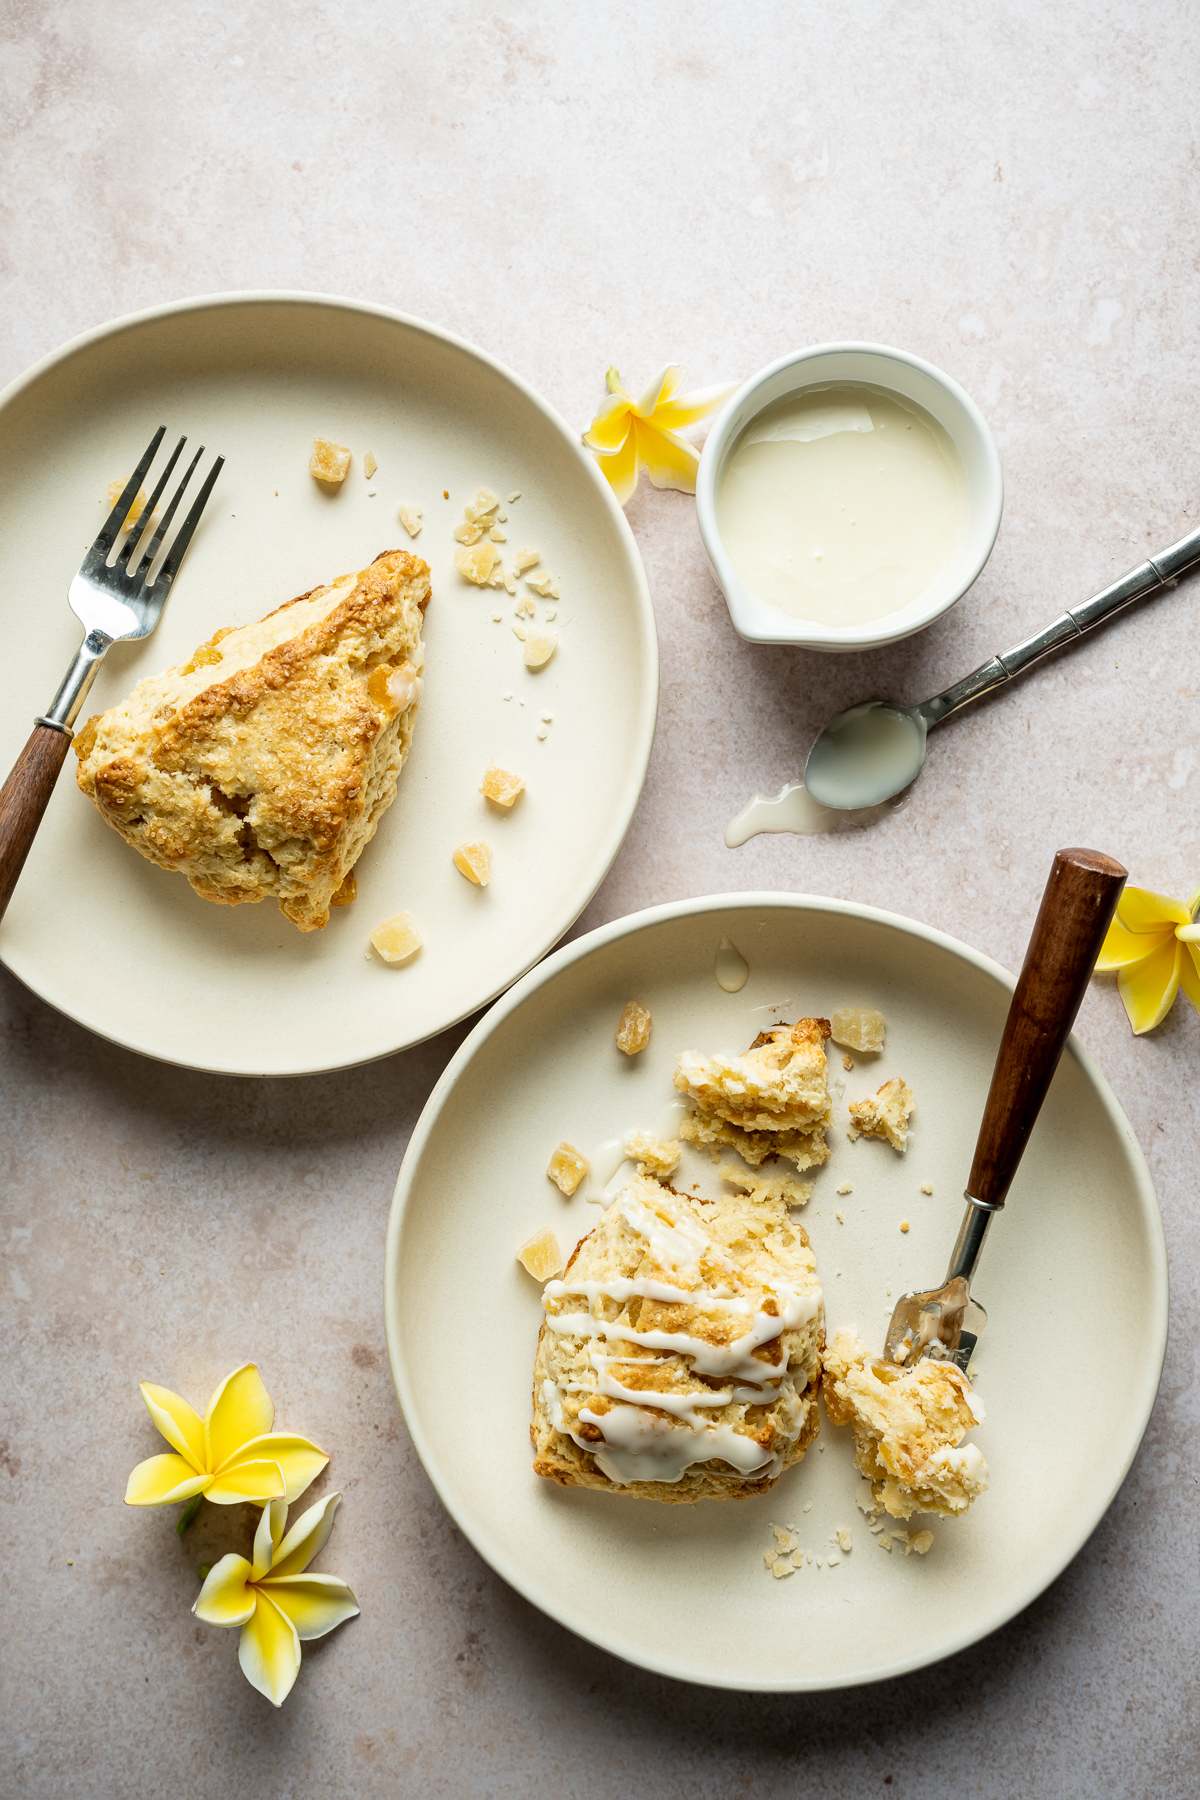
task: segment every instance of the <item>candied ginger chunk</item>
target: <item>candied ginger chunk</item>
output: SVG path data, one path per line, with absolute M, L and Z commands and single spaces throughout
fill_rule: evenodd
M 350 449 L 317 437 L 313 441 L 309 467 L 310 472 L 315 478 L 331 484 L 339 484 L 344 481 L 350 466 L 351 454 Z
M 868 1008 L 842 1008 L 833 1010 L 831 1018 L 831 1036 L 836 1043 L 860 1052 L 876 1052 L 883 1048 L 886 1025 L 885 1016 L 879 1011 Z
M 377 472 L 378 464 L 372 452 L 369 451 L 365 453 L 363 464 L 364 474 L 369 481 Z
M 546 1281 L 561 1272 L 564 1266 L 562 1253 L 554 1233 L 548 1228 L 544 1228 L 532 1236 L 517 1252 L 517 1259 L 532 1277 L 540 1281 Z
M 391 965 L 408 961 L 422 947 L 423 939 L 411 913 L 401 912 L 379 926 L 370 934 L 370 941 L 383 960 Z
M 500 558 L 500 553 L 494 544 L 486 539 L 471 547 L 458 550 L 454 553 L 455 566 L 464 578 L 477 585 L 487 585 Z
M 525 642 L 525 665 L 531 669 L 537 669 L 546 665 L 554 655 L 558 646 L 558 635 L 553 630 L 527 635 Z
M 399 519 L 410 538 L 415 538 L 422 529 L 422 509 L 414 504 L 406 503 L 400 503 L 397 510 Z
M 479 542 L 483 535 L 481 525 L 465 519 L 455 527 L 453 534 L 456 541 L 465 545 L 470 545 Z
M 588 1172 L 590 1165 L 588 1159 L 577 1149 L 564 1140 L 557 1145 L 550 1156 L 547 1174 L 565 1196 L 572 1196 Z
M 480 488 L 472 502 L 468 503 L 464 509 L 467 519 L 474 523 L 491 524 L 491 516 L 500 505 L 499 498 L 485 488 Z
M 138 491 L 128 510 L 123 528 L 132 529 L 139 521 L 146 505 L 146 496 L 144 488 L 139 487 Z M 112 481 L 107 489 L 108 502 L 110 509 L 116 506 L 124 490 L 128 478 Z
M 561 598 L 557 578 L 552 575 L 544 573 L 538 577 L 526 576 L 527 585 L 542 597 L 557 599 Z
M 454 864 L 469 881 L 476 885 L 487 886 L 491 875 L 491 850 L 486 841 L 481 840 L 460 845 L 453 853 Z
M 616 1035 L 616 1046 L 627 1055 L 632 1056 L 644 1050 L 649 1042 L 653 1023 L 651 1014 L 637 1000 L 630 1000 L 623 1010 Z
M 480 790 L 487 800 L 504 809 L 510 809 L 525 788 L 525 782 L 523 777 L 491 764 L 485 771 Z
M 540 559 L 540 551 L 532 546 L 526 546 L 517 551 L 515 556 L 514 567 L 516 574 L 521 575 L 528 569 L 536 566 Z

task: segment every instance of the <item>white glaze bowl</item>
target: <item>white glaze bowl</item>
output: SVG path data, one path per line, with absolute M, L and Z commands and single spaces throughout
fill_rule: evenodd
M 697 477 L 697 518 L 707 557 L 725 596 L 733 626 L 746 641 L 791 644 L 828 652 L 871 649 L 903 639 L 939 618 L 966 593 L 983 569 L 997 537 L 1003 506 L 1003 479 L 998 449 L 981 411 L 957 383 L 925 360 L 904 351 L 867 343 L 823 344 L 782 357 L 745 383 L 721 411 L 704 447 Z M 770 404 L 811 387 L 843 382 L 864 383 L 919 405 L 941 425 L 955 445 L 966 472 L 969 493 L 967 526 L 956 552 L 925 591 L 892 614 L 857 625 L 834 627 L 794 618 L 752 591 L 740 577 L 726 548 L 717 523 L 716 495 L 729 456 L 746 424 Z

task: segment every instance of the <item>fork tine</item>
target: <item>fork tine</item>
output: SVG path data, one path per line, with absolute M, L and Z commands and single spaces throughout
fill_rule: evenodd
M 145 551 L 145 555 L 139 559 L 134 571 L 134 578 L 147 576 L 151 566 L 163 542 L 185 490 L 204 452 L 202 444 L 193 457 Z
M 168 461 L 140 518 L 128 533 L 125 544 L 116 561 L 116 566 L 125 571 L 131 555 L 149 525 L 162 493 L 186 442 L 186 437 L 181 437 Z
M 174 540 L 165 558 L 154 583 L 154 592 L 162 590 L 164 594 L 176 574 L 223 465 L 225 459 L 218 455 Z
M 165 433 L 165 425 L 160 425 L 92 546 L 92 556 L 102 550 L 106 559 L 146 475 Z

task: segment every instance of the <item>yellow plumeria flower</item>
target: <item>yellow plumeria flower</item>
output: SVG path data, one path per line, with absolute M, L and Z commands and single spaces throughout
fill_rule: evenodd
M 1098 971 L 1118 970 L 1118 988 L 1135 1035 L 1145 1033 L 1160 1024 L 1172 1006 L 1181 986 L 1192 1004 L 1200 1011 L 1200 925 L 1194 922 L 1200 899 L 1199 888 L 1185 904 L 1142 888 L 1125 887 L 1096 964 Z
M 683 376 L 679 365 L 667 365 L 636 400 L 623 390 L 615 365 L 605 373 L 609 393 L 581 441 L 594 452 L 621 505 L 626 504 L 636 489 L 641 467 L 645 466 L 653 486 L 694 493 L 699 454 L 695 447 L 676 433 L 706 417 L 734 391 L 734 384 L 718 385 L 683 396 L 676 393 Z
M 335 1493 L 308 1509 L 284 1537 L 287 1502 L 274 1500 L 263 1512 L 255 1535 L 252 1562 L 237 1554 L 227 1554 L 210 1570 L 192 1610 L 202 1621 L 222 1627 L 240 1626 L 239 1663 L 248 1680 L 278 1708 L 294 1684 L 301 1662 L 300 1642 L 321 1637 L 360 1611 L 350 1587 L 336 1576 L 304 1573 L 329 1536 L 340 1495 Z
M 166 1389 L 143 1381 L 140 1390 L 154 1424 L 176 1453 L 155 1456 L 139 1464 L 129 1476 L 125 1502 L 137 1506 L 163 1505 L 202 1496 L 218 1504 L 297 1499 L 329 1462 L 325 1453 L 303 1436 L 272 1432 L 275 1409 L 255 1364 L 247 1364 L 230 1374 L 212 1395 L 203 1422 L 187 1402 Z

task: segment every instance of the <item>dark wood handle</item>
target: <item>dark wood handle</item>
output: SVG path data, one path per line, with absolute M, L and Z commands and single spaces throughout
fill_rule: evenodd
M 985 1107 L 967 1193 L 990 1206 L 1002 1207 L 1078 1012 L 1128 872 L 1109 855 L 1084 849 L 1057 851 L 1009 1011 Z
M 5 912 L 70 747 L 71 740 L 67 733 L 37 723 L 0 792 L 0 918 Z

